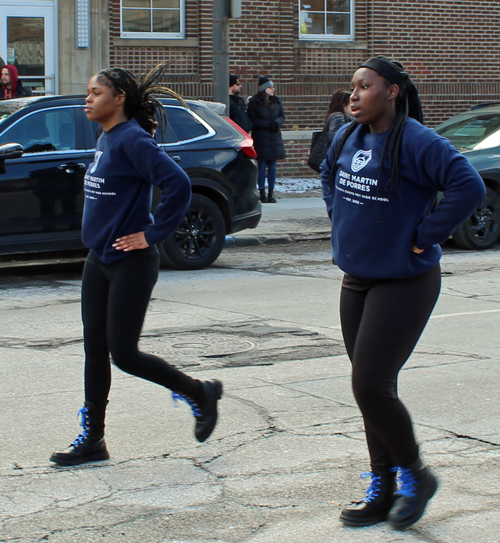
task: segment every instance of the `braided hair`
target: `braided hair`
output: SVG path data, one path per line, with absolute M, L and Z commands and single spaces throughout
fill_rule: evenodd
M 167 118 L 165 109 L 161 103 L 154 95 L 174 97 L 187 107 L 186 102 L 174 91 L 160 84 L 160 80 L 164 77 L 166 66 L 160 63 L 145 75 L 141 76 L 138 81 L 130 71 L 122 68 L 112 68 L 101 70 L 96 76 L 100 84 L 112 87 L 115 95 L 124 94 L 126 98 L 124 104 L 124 112 L 128 119 L 135 118 L 141 127 L 152 136 L 159 125 L 163 134 L 166 134 Z M 158 113 L 158 122 L 155 117 Z
M 382 76 L 387 87 L 397 83 L 399 87 L 399 93 L 396 102 L 396 114 L 394 124 L 389 132 L 383 147 L 379 170 L 379 179 L 381 175 L 385 154 L 389 145 L 390 161 L 389 177 L 387 183 L 387 187 L 390 192 L 397 184 L 399 169 L 399 160 L 401 148 L 401 141 L 406 121 L 410 117 L 423 124 L 423 114 L 420 100 L 417 89 L 400 63 L 382 56 L 378 56 L 367 61 L 360 66 L 372 69 Z M 358 121 L 353 121 L 345 131 L 335 150 L 334 164 L 347 140 L 359 125 Z M 337 167 L 333 166 L 330 175 L 330 184 L 332 186 Z

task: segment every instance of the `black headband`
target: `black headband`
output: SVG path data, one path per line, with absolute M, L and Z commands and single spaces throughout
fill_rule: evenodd
M 401 92 L 405 90 L 409 77 L 407 73 L 403 71 L 399 71 L 392 63 L 379 57 L 375 58 L 371 58 L 360 66 L 360 68 L 365 67 L 374 70 L 392 84 L 397 84 L 399 87 Z
M 375 71 L 390 83 L 398 85 L 399 89 L 399 96 L 404 104 L 408 115 L 423 124 L 423 114 L 420 100 L 417 89 L 407 73 L 403 70 L 403 66 L 397 62 L 392 62 L 381 56 L 376 58 L 371 58 L 360 66 L 371 69 Z M 397 68 L 400 67 L 401 71 Z

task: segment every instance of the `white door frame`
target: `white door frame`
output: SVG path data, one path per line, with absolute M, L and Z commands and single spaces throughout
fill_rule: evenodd
M 45 94 L 58 94 L 59 86 L 58 68 L 59 64 L 58 33 L 58 19 L 57 8 L 58 0 L 0 0 L 0 52 L 3 59 L 7 64 L 7 17 L 44 17 L 45 45 Z M 22 80 L 39 79 L 42 77 L 30 77 L 22 76 Z

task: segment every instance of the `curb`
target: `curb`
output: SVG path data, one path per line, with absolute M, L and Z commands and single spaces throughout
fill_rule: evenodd
M 330 240 L 330 232 L 321 232 L 319 233 L 312 233 L 305 236 L 301 234 L 294 234 L 251 236 L 243 236 L 227 235 L 225 238 L 225 243 L 224 248 L 259 246 L 270 245 L 283 245 L 298 242 L 313 241 Z

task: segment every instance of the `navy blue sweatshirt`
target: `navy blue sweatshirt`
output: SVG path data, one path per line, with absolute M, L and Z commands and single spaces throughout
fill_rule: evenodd
M 153 138 L 133 119 L 117 125 L 108 132 L 104 132 L 98 140 L 94 161 L 88 168 L 84 181 L 85 200 L 83 217 L 82 236 L 83 243 L 97 255 L 102 262 L 110 263 L 127 256 L 127 252 L 119 251 L 112 247 L 118 237 L 144 231 L 147 243 L 151 246 L 164 240 L 173 233 L 181 222 L 190 204 L 191 190 L 190 180 L 183 170 L 158 146 Z M 162 191 L 161 202 L 155 211 L 154 218 L 151 212 L 153 185 L 158 186 Z
M 360 125 L 347 140 L 338 157 L 334 188 L 328 184 L 334 151 L 348 125 L 343 126 L 336 134 L 321 168 L 323 195 L 332 223 L 332 243 L 335 262 L 341 269 L 352 276 L 369 279 L 414 277 L 431 269 L 441 258 L 440 243 L 446 240 L 459 224 L 469 217 L 473 210 L 480 205 L 485 194 L 484 183 L 474 168 L 447 140 L 413 119 L 408 119 L 403 132 L 399 165 L 399 180 L 393 190 L 388 190 L 389 158 L 387 150 L 380 179 L 379 169 L 383 146 L 389 132 L 371 133 L 368 126 Z M 445 196 L 431 214 L 432 207 L 440 190 Z M 421 254 L 412 253 L 413 244 L 425 251 Z

